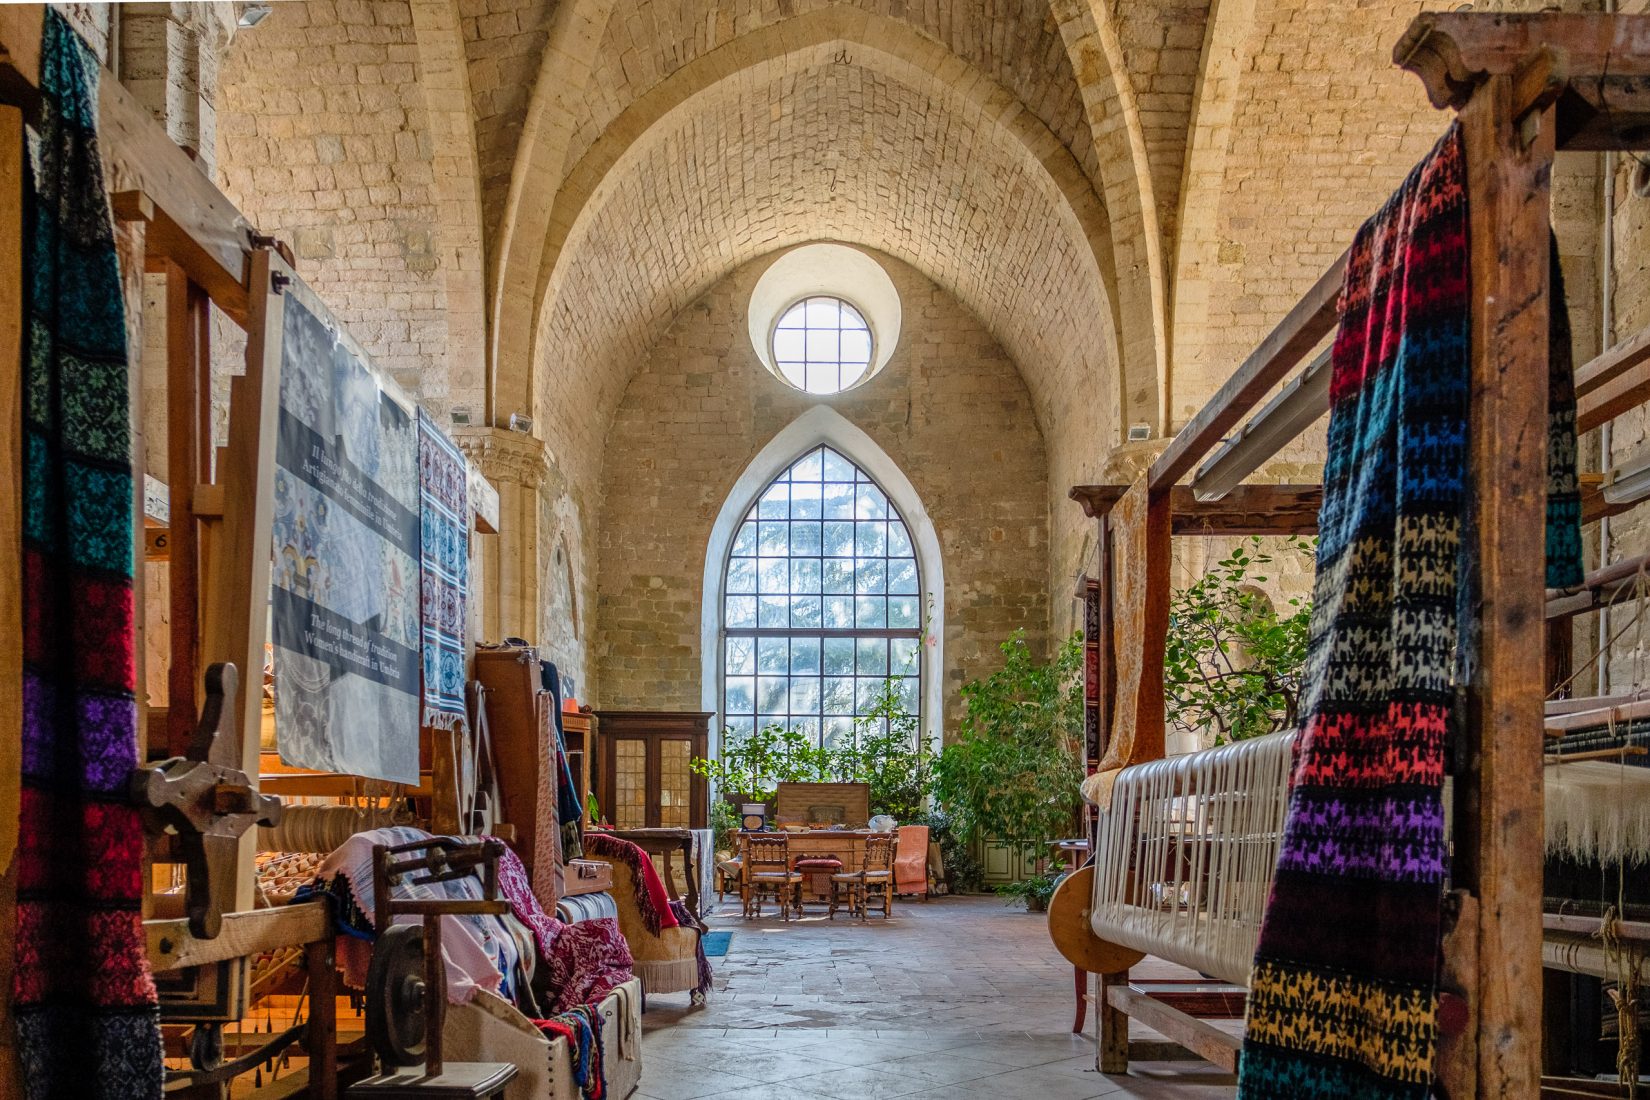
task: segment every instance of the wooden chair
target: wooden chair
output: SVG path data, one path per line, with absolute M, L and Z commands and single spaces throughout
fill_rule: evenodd
M 719 861 L 715 866 L 718 900 L 719 906 L 730 889 L 737 890 L 742 889 L 743 877 L 743 860 L 741 856 L 736 855 L 728 859 Z
M 893 857 L 893 837 L 886 835 L 877 835 L 866 839 L 861 870 L 832 875 L 830 904 L 828 915 L 832 920 L 844 897 L 848 899 L 850 913 L 857 912 L 862 922 L 866 920 L 871 897 L 875 895 L 881 898 L 880 909 L 885 918 L 891 915 L 894 881 L 892 865 Z
M 791 867 L 789 852 L 789 838 L 785 836 L 753 836 L 747 837 L 742 866 L 744 914 L 746 920 L 761 916 L 761 900 L 764 894 L 771 893 L 779 905 L 782 918 L 788 922 L 793 906 L 800 915 L 800 895 L 802 875 Z

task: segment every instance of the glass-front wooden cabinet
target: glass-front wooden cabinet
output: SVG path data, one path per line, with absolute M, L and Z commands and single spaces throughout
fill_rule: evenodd
M 602 734 L 598 743 L 602 757 L 597 779 L 601 812 L 615 828 L 708 828 L 708 780 L 691 772 L 690 759 L 706 755 L 711 712 L 616 711 L 602 710 L 596 713 Z

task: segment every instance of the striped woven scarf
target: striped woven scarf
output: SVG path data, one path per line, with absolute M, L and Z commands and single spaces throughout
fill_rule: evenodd
M 27 195 L 25 259 L 27 334 L 24 392 L 24 712 L 14 1007 L 26 1092 L 30 1099 L 159 1097 L 163 1074 L 156 991 L 149 972 L 140 916 L 143 829 L 126 795 L 129 776 L 138 759 L 135 688 L 133 485 L 126 331 L 121 282 L 97 139 L 97 62 L 59 14 L 48 8 L 41 61 L 42 112 L 35 175 Z
M 1331 408 L 1303 721 L 1284 836 L 1252 975 L 1246 1038 L 1240 1065 L 1240 1096 L 1364 1100 L 1426 1097 L 1434 1071 L 1442 893 L 1447 853 L 1441 794 L 1452 706 L 1463 558 L 1461 517 L 1467 504 L 1470 273 L 1465 165 L 1459 130 L 1453 127 L 1383 208 L 1360 229 L 1349 257 L 1332 360 Z M 1555 281 L 1548 520 L 1549 584 L 1573 583 L 1580 574 L 1573 396 L 1561 286 Z

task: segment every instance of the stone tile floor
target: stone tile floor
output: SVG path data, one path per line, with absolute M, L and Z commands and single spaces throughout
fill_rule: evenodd
M 1071 969 L 1049 944 L 1043 919 L 990 897 L 941 899 L 896 905 L 892 921 L 828 920 L 810 909 L 805 919 L 787 924 L 772 916 L 746 923 L 729 902 L 708 924 L 734 931 L 728 955 L 714 960 L 717 987 L 704 1008 L 689 1007 L 686 994 L 652 997 L 644 1019 L 644 1069 L 637 1100 L 882 1100 L 894 1097 L 1083 1100 L 1090 1097 L 1215 1099 L 1233 1095 L 1232 1078 L 1200 1060 L 1136 1063 L 1126 1078 L 1096 1073 L 1093 1017 L 1084 1036 L 1070 1033 L 1074 1003 Z M 1149 959 L 1141 968 L 1168 973 L 1179 969 Z

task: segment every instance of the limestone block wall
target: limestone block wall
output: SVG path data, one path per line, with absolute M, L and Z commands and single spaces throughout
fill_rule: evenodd
M 413 16 L 406 0 L 279 2 L 256 28 L 236 36 L 220 67 L 217 128 L 220 187 L 264 231 L 292 243 L 300 271 L 380 366 L 440 417 L 448 407 L 448 300 L 440 260 L 440 214 Z
M 819 400 L 789 388 L 765 370 L 749 343 L 746 313 L 751 288 L 774 255 L 743 265 L 680 313 L 629 384 L 607 437 L 597 541 L 597 606 L 590 646 L 598 697 L 604 707 L 700 708 L 701 585 L 710 530 L 734 482 L 766 442 Z M 945 712 L 949 730 L 959 709 L 958 685 L 996 665 L 996 646 L 1014 629 L 1023 627 L 1039 650 L 1047 643 L 1049 486 L 1044 444 L 1021 373 L 993 337 L 944 290 L 898 260 L 877 253 L 903 300 L 903 331 L 890 363 L 867 384 L 825 402 L 873 438 L 910 478 L 938 532 L 945 571 Z

